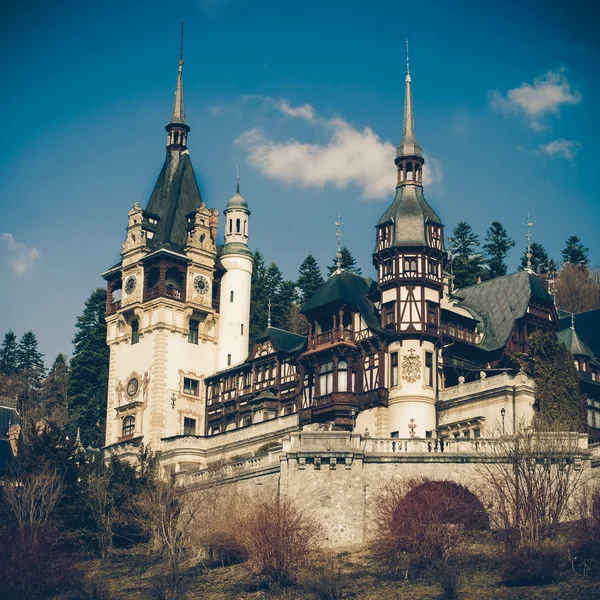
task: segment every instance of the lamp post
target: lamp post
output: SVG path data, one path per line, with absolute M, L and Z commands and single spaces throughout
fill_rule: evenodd
M 502 424 L 502 431 L 503 437 L 505 434 L 505 417 L 506 411 L 504 407 L 503 407 L 500 412 L 501 412 Z

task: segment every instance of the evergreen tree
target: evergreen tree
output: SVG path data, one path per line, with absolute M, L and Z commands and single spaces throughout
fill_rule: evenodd
M 452 257 L 452 266 L 454 277 L 454 288 L 459 289 L 476 284 L 479 279 L 484 280 L 488 279 L 488 273 L 485 267 L 485 261 L 481 253 L 476 251 L 480 244 L 478 235 L 473 232 L 471 226 L 467 223 L 463 221 L 457 224 L 453 231 L 451 241 L 450 250 Z
M 86 301 L 82 315 L 77 318 L 76 333 L 73 341 L 75 348 L 71 364 L 71 372 L 68 390 L 70 401 L 70 419 L 73 429 L 80 428 L 83 445 L 103 446 L 104 440 L 106 402 L 108 387 L 109 351 L 106 341 L 106 329 L 105 314 L 106 290 L 98 287 Z
M 297 286 L 300 291 L 300 302 L 303 304 L 323 285 L 324 281 L 320 268 L 316 260 L 312 254 L 309 254 L 302 263 L 299 270 L 299 277 L 297 281 Z
M 60 353 L 57 356 L 52 366 L 44 383 L 44 392 L 46 413 L 50 420 L 62 427 L 66 425 L 68 402 L 68 388 L 69 370 L 67 358 L 64 354 Z
M 5 335 L 2 345 L 0 348 L 0 374 L 7 376 L 12 375 L 18 371 L 18 347 L 17 338 L 13 331 L 9 330 Z
M 515 241 L 509 237 L 505 228 L 500 222 L 493 222 L 486 235 L 486 243 L 483 247 L 487 261 L 489 278 L 492 279 L 501 276 L 506 275 L 507 271 L 506 258 L 508 251 L 515 246 Z
M 356 266 L 356 260 L 346 246 L 342 246 L 341 251 L 341 270 L 349 272 L 358 275 L 362 274 L 362 269 Z M 337 269 L 337 253 L 334 257 L 332 265 L 328 267 L 328 275 L 331 276 Z
M 583 267 L 587 267 L 589 260 L 587 253 L 589 249 L 583 245 L 580 239 L 576 236 L 570 236 L 566 242 L 566 247 L 563 249 L 562 254 L 564 262 Z
M 267 325 L 267 317 L 268 295 L 266 276 L 266 268 L 263 255 L 258 249 L 253 254 L 254 262 L 251 281 L 250 323 L 249 326 L 249 339 L 250 347 L 252 347 L 257 337 L 263 332 Z
M 17 371 L 33 370 L 41 374 L 45 372 L 43 360 L 43 354 L 39 352 L 37 339 L 35 335 L 31 330 L 22 336 L 18 344 L 17 353 Z
M 582 408 L 578 376 L 571 353 L 558 339 L 554 332 L 542 332 L 538 330 L 531 334 L 529 339 L 533 364 L 533 372 L 536 384 L 536 402 L 538 411 L 536 417 L 536 428 L 543 430 L 547 425 L 558 426 L 568 431 L 582 430 Z
M 531 264 L 534 272 L 539 275 L 546 274 L 550 271 L 556 271 L 556 264 L 549 256 L 543 245 L 537 242 L 533 242 L 531 245 Z M 525 249 L 521 258 L 520 270 L 525 270 L 527 267 L 527 249 Z

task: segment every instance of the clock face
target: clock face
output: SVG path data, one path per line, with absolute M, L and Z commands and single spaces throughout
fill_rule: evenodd
M 208 291 L 209 285 L 207 278 L 201 275 L 197 275 L 194 280 L 194 286 L 196 290 L 199 294 L 204 294 Z
M 130 294 L 135 290 L 136 286 L 136 280 L 135 276 L 132 275 L 127 278 L 125 285 L 125 290 L 127 294 Z

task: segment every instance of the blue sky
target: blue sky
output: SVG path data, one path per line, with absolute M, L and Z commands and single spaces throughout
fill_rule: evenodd
M 235 163 L 240 165 L 242 192 L 251 206 L 250 245 L 279 264 L 287 278 L 295 278 L 300 261 L 311 251 L 325 268 L 336 250 L 335 219 L 339 210 L 343 221 L 343 240 L 370 276 L 375 224 L 394 196 L 393 149 L 401 139 L 404 84 L 404 39 L 410 37 L 416 134 L 428 158 L 426 196 L 446 225 L 446 236 L 458 221 L 467 220 L 482 238 L 493 219 L 501 221 L 518 244 L 509 257 L 513 270 L 524 248 L 526 212 L 537 222 L 532 233 L 557 259 L 568 235 L 577 234 L 590 249 L 591 263 L 600 264 L 600 206 L 597 181 L 600 86 L 596 2 L 509 1 L 501 3 L 432 1 L 420 3 L 308 0 L 301 3 L 239 0 L 63 2 L 4 3 L 0 16 L 0 108 L 3 118 L 0 152 L 0 276 L 4 284 L 0 308 L 0 334 L 11 328 L 19 335 L 32 328 L 49 363 L 59 351 L 70 353 L 75 321 L 89 292 L 103 283 L 99 274 L 118 260 L 129 210 L 135 201 L 145 206 L 164 159 L 165 125 L 170 115 L 177 67 L 180 20 L 185 20 L 185 86 L 187 118 L 192 128 L 188 144 L 203 197 L 209 206 L 222 209 L 235 188 Z

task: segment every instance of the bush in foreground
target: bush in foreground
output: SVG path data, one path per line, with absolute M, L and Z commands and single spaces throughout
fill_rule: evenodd
M 544 585 L 552 582 L 561 563 L 562 554 L 558 548 L 549 544 L 537 547 L 521 547 L 510 549 L 505 553 L 502 574 L 502 582 L 508 586 L 527 586 Z

